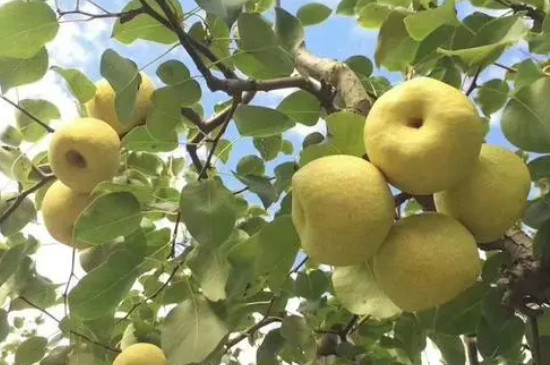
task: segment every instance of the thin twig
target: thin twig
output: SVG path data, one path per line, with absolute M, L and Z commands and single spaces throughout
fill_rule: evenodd
M 101 347 L 112 352 L 116 353 L 120 353 L 120 350 L 92 339 L 86 335 L 70 329 L 70 333 L 87 341 L 88 342 Z M 61 320 L 58 319 L 52 314 L 44 308 L 37 305 L 23 296 L 18 297 L 26 303 L 32 307 L 38 310 L 57 323 L 60 324 Z
M 68 294 L 70 289 L 70 285 L 73 277 L 75 277 L 74 271 L 75 267 L 76 255 L 76 250 L 74 247 L 72 251 L 70 274 L 66 284 L 63 296 L 64 300 L 64 305 L 65 315 L 68 316 Z
M 15 197 L 13 202 L 0 216 L 0 224 L 4 223 L 9 217 L 19 206 L 25 199 L 26 197 L 35 192 L 45 185 L 49 182 L 55 179 L 55 175 L 45 175 L 41 181 L 36 184 L 32 187 L 20 193 Z
M 517 70 L 511 67 L 495 62 L 494 65 L 507 71 L 511 73 L 517 73 Z
M 239 190 L 233 192 L 233 195 L 237 195 L 247 191 L 251 188 L 247 186 Z M 269 181 L 271 181 L 277 178 L 275 177 L 268 177 L 267 180 Z
M 341 340 L 343 341 L 347 341 L 347 337 L 348 335 L 359 319 L 359 316 L 357 315 L 353 315 L 350 319 L 346 325 L 341 331 L 339 334 Z
M 242 95 L 235 95 L 233 99 L 232 105 L 229 111 L 226 115 L 223 123 L 220 130 L 214 139 L 212 145 L 205 163 L 202 168 L 199 174 L 199 180 L 207 177 L 207 170 L 210 168 L 211 162 L 217 146 L 221 138 L 224 134 L 238 106 L 242 100 Z
M 164 289 L 168 286 L 177 273 L 184 264 L 187 257 L 191 252 L 194 246 L 187 246 L 183 252 L 175 260 L 179 261 L 174 267 L 166 281 L 152 294 L 143 300 L 140 301 L 132 306 L 125 316 L 119 319 L 118 322 L 119 323 L 128 319 L 133 312 L 142 305 L 146 303 L 147 301 L 155 299 L 158 295 L 162 293 Z
M 482 70 L 482 69 L 481 65 L 476 71 L 474 75 L 470 85 L 465 94 L 469 96 L 474 90 L 478 87 L 477 82 L 478 79 Z
M 243 340 L 255 334 L 259 330 L 264 327 L 270 324 L 277 322 L 282 322 L 281 318 L 275 317 L 269 317 L 261 320 L 257 323 L 253 325 L 249 328 L 233 339 L 227 342 L 225 346 L 226 348 L 226 352 L 233 347 L 238 344 Z
M 181 212 L 179 209 L 177 215 L 175 225 L 173 233 L 171 246 L 171 250 L 168 256 L 168 258 L 175 258 L 175 252 L 176 242 L 178 234 L 178 229 L 180 224 L 181 216 Z
M 15 108 L 30 118 L 38 124 L 43 128 L 49 133 L 51 133 L 55 132 L 55 130 L 28 111 L 23 108 L 3 95 L 0 95 L 0 99 L 1 98 Z

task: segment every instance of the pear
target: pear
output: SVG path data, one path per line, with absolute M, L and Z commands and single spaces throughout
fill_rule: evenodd
M 451 187 L 456 184 L 470 172 L 479 155 L 483 138 L 483 127 L 475 107 L 462 92 L 440 81 L 425 77 L 419 77 L 403 83 L 384 93 L 374 104 L 367 118 L 364 131 L 364 138 L 369 160 L 382 171 L 390 183 L 402 191 L 412 194 L 431 194 Z
M 120 140 L 116 132 L 105 122 L 91 118 L 81 118 L 58 130 L 53 134 L 49 150 L 49 159 L 52 170 L 59 180 L 77 192 L 90 192 L 99 182 L 111 180 L 118 170 L 120 162 Z
M 334 155 L 315 160 L 304 166 L 292 178 L 292 218 L 303 248 L 315 262 L 338 266 L 345 266 L 365 263 L 370 259 L 387 235 L 393 222 L 395 205 L 391 192 L 383 176 L 372 164 L 358 157 L 343 155 Z
M 86 109 L 89 116 L 95 118 L 102 120 L 109 124 L 119 135 L 123 135 L 136 126 L 145 123 L 147 115 L 151 108 L 152 104 L 151 97 L 155 89 L 154 83 L 143 71 L 141 74 L 141 82 L 137 96 L 133 115 L 129 120 L 122 122 L 119 119 L 115 107 L 115 92 L 107 80 L 103 79 L 96 83 L 96 92 L 95 97 L 86 103 Z
M 87 249 L 82 251 L 79 256 L 80 265 L 84 271 L 88 273 L 105 262 L 113 251 L 113 246 L 109 244 L 102 244 L 102 245 L 91 247 Z
M 125 348 L 114 360 L 113 365 L 169 365 L 162 349 L 152 344 L 144 343 L 136 343 Z
M 474 170 L 469 176 L 454 187 L 434 195 L 435 202 L 437 211 L 450 215 L 461 222 L 474 236 L 479 243 L 487 243 L 498 239 L 522 216 L 526 207 L 531 184 L 530 172 L 520 157 L 508 150 L 500 147 L 484 144 Z
M 425 213 L 402 219 L 395 223 L 388 237 L 374 258 L 373 265 L 375 276 L 381 288 L 396 305 L 403 310 L 411 312 L 425 310 L 446 303 L 474 284 L 480 273 L 481 265 L 475 240 L 469 231 L 453 218 L 437 213 Z
M 79 193 L 74 191 L 58 180 L 53 183 L 48 189 L 45 194 L 42 203 L 42 211 L 45 227 L 53 238 L 62 243 L 77 248 L 83 248 L 87 245 L 78 244 L 73 238 L 73 232 L 75 224 L 80 215 L 93 200 L 93 196 L 86 193 Z

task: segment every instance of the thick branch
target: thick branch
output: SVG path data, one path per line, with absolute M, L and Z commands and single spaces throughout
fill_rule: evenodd
M 466 347 L 466 353 L 469 365 L 479 365 L 479 359 L 478 355 L 477 342 L 475 337 L 466 336 L 465 338 L 464 336 L 464 340 Z
M 363 115 L 367 115 L 370 109 L 372 102 L 368 94 L 364 88 L 358 76 L 346 64 L 332 60 L 319 58 L 313 55 L 307 51 L 303 44 L 295 51 L 296 65 L 297 69 L 304 75 L 310 76 L 319 81 L 327 83 L 333 86 L 338 93 L 346 107 L 354 109 Z
M 0 215 L 0 224 L 3 224 L 9 217 L 19 206 L 25 199 L 28 196 L 47 184 L 49 182 L 55 179 L 55 175 L 45 175 L 42 180 L 30 188 L 18 194 L 14 199 L 10 206 Z
M 1 98 L 6 102 L 34 121 L 47 131 L 49 133 L 53 133 L 55 130 L 35 116 L 31 113 L 20 106 L 16 103 L 7 98 L 3 95 L 0 95 L 0 99 Z

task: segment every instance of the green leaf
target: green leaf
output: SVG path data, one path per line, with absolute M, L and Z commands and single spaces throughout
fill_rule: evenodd
M 312 126 L 316 124 L 320 116 L 321 106 L 320 102 L 315 96 L 308 92 L 303 90 L 299 90 L 289 95 L 281 102 L 277 108 L 277 110 L 285 114 L 296 123 L 300 123 L 308 126 Z
M 266 225 L 256 234 L 247 240 L 236 245 L 232 249 L 229 254 L 230 262 L 235 263 L 235 257 L 239 257 L 239 260 L 249 261 L 252 267 L 249 277 L 250 280 L 261 278 L 265 278 L 269 287 L 273 291 L 279 291 L 289 272 L 295 259 L 299 246 L 299 239 L 294 227 L 290 216 L 286 215 L 275 218 L 275 220 Z
M 547 54 L 550 50 L 550 19 L 545 16 L 542 27 L 542 32 L 533 36 L 529 41 L 529 51 L 533 53 L 540 54 Z
M 235 21 L 241 12 L 242 5 L 248 0 L 234 0 L 230 2 L 223 0 L 196 0 L 197 4 L 208 13 L 224 19 L 227 24 L 230 25 Z
M 47 339 L 43 337 L 34 336 L 30 337 L 21 343 L 17 348 L 15 355 L 15 365 L 30 365 L 35 363 L 42 359 L 46 352 Z
M 400 341 L 400 346 L 406 353 L 413 363 L 421 363 L 421 354 L 426 346 L 426 336 L 416 319 L 412 314 L 404 314 L 396 321 L 394 328 L 394 337 Z
M 214 179 L 192 182 L 186 185 L 181 192 L 180 209 L 182 221 L 186 226 L 193 238 L 201 244 L 213 247 L 220 245 L 227 239 L 233 230 L 236 221 L 238 208 L 235 198 L 231 192 L 223 184 L 220 180 Z
M 490 358 L 503 354 L 516 345 L 520 343 L 525 333 L 525 324 L 519 317 L 513 316 L 499 323 L 489 323 L 486 318 L 482 318 L 477 329 L 477 342 L 479 351 L 482 356 Z
M 394 317 L 402 312 L 387 296 L 380 288 L 369 265 L 365 264 L 360 266 L 342 267 L 335 268 L 332 277 L 332 283 L 336 296 L 345 308 L 352 313 L 360 315 L 367 315 L 377 319 L 382 319 Z
M 130 44 L 139 39 L 164 44 L 170 44 L 175 43 L 178 39 L 174 32 L 167 28 L 149 15 L 141 13 L 127 21 L 121 23 L 121 18 L 117 18 L 113 28 L 112 37 L 124 44 Z M 175 0 L 170 0 L 166 2 L 175 14 L 178 19 L 183 19 L 183 11 L 180 2 Z M 131 0 L 122 10 L 122 12 L 127 12 L 141 8 L 141 4 L 139 0 Z M 146 0 L 147 4 L 162 17 L 165 18 L 161 8 L 154 0 Z
M 250 55 L 265 67 L 270 70 L 274 77 L 290 75 L 294 68 L 294 62 L 293 55 L 288 51 L 282 47 L 271 27 L 261 16 L 248 13 L 244 13 L 239 16 L 238 23 L 239 34 L 240 36 L 239 48 Z
M 281 335 L 285 340 L 285 347 L 287 348 L 289 353 L 285 355 L 285 360 L 291 360 L 298 363 L 307 363 L 315 358 L 317 346 L 313 332 L 306 322 L 304 318 L 293 315 L 284 318 L 281 327 Z
M 44 45 L 55 37 L 59 28 L 55 12 L 44 2 L 38 1 L 30 2 L 12 1 L 0 6 L 0 44 L 2 44 L 0 51 L 0 57 L 24 58 L 27 59 L 33 57 L 42 49 Z
M 237 165 L 237 174 L 244 176 L 249 175 L 255 175 L 260 176 L 264 175 L 265 170 L 265 166 L 263 160 L 257 156 L 253 155 L 247 155 L 240 159 Z
M 285 344 L 286 340 L 281 334 L 281 329 L 277 328 L 267 333 L 258 349 L 256 356 L 257 365 L 281 365 L 277 357 L 279 353 L 283 348 Z
M 239 133 L 243 136 L 262 137 L 267 137 L 280 134 L 293 127 L 295 124 L 291 119 L 284 114 L 276 110 L 266 107 L 246 105 L 240 105 L 237 109 L 234 116 Z
M 332 10 L 324 4 L 314 2 L 304 5 L 298 9 L 297 17 L 302 23 L 305 26 L 317 25 L 328 19 L 332 12 Z
M 503 269 L 512 263 L 512 260 L 509 253 L 505 252 L 499 252 L 488 256 L 486 261 L 484 262 L 482 270 L 482 277 L 483 281 L 487 283 L 496 282 L 501 277 L 503 273 Z
M 134 195 L 128 192 L 116 192 L 100 196 L 93 201 L 81 214 L 76 223 L 74 233 L 77 241 L 93 245 L 98 245 L 106 243 L 120 236 L 127 236 L 136 230 L 139 226 L 141 219 L 140 204 Z
M 205 297 L 214 302 L 226 299 L 225 287 L 229 274 L 230 267 L 226 257 L 220 249 L 213 249 L 207 246 L 200 245 L 196 247 L 191 254 L 189 258 L 188 264 L 194 276 L 197 278 Z
M 216 63 L 222 62 L 227 68 L 234 69 L 233 60 L 231 57 L 230 48 L 232 43 L 230 30 L 226 22 L 222 19 L 212 14 L 208 14 L 205 23 L 196 22 L 189 30 L 189 34 L 199 41 L 207 45 L 210 49 L 217 57 L 219 61 Z M 207 67 L 214 67 L 215 69 L 219 69 L 215 63 L 203 56 L 203 61 Z
M 257 149 L 261 156 L 265 161 L 269 161 L 275 159 L 281 150 L 283 146 L 283 140 L 281 135 L 274 135 L 269 137 L 263 137 L 253 138 L 253 146 Z
M 6 251 L 0 256 L 0 286 L 2 286 L 17 270 L 25 254 L 25 244 L 19 244 L 10 248 Z
M 462 74 L 460 69 L 451 58 L 442 58 L 434 65 L 432 70 L 428 76 L 437 79 L 446 83 L 456 88 L 460 88 L 462 84 Z
M 133 167 L 145 174 L 149 175 L 158 176 L 162 172 L 164 165 L 163 160 L 157 155 L 152 153 L 146 152 L 135 152 L 130 154 L 128 158 L 127 163 L 129 167 Z
M 8 320 L 8 312 L 2 309 L 0 309 L 0 342 L 2 342 L 6 339 L 10 332 L 10 328 Z
M 387 18 L 382 25 L 379 33 L 377 46 L 375 54 L 375 59 L 377 66 L 384 66 L 390 71 L 403 71 L 414 59 L 419 43 L 412 39 L 409 35 L 405 27 L 404 20 L 407 14 L 397 11 L 393 11 Z
M 139 273 L 139 266 L 143 261 L 146 248 L 146 241 L 144 235 L 136 235 L 123 243 L 120 248 L 116 248 L 106 261 L 83 278 L 78 283 L 70 292 L 68 298 L 69 306 L 72 316 L 82 320 L 91 320 L 99 318 L 113 312 L 117 306 L 127 294 L 135 281 Z
M 546 102 L 546 97 L 550 91 L 550 79 L 546 78 L 542 78 L 530 85 L 524 87 L 512 95 L 504 110 L 501 120 L 501 124 L 502 130 L 505 136 L 510 142 L 518 147 L 527 151 L 540 152 L 550 152 L 550 104 Z
M 358 23 L 363 27 L 367 29 L 379 29 L 392 11 L 392 8 L 385 4 L 377 3 L 378 2 L 373 2 L 363 6 L 358 14 Z
M 274 6 L 275 2 L 275 0 L 251 0 L 246 4 L 246 8 L 248 12 L 252 12 L 263 13 L 267 11 L 272 7 Z
M 61 115 L 57 107 L 49 101 L 40 99 L 24 99 L 19 102 L 19 106 L 44 123 L 49 124 L 51 120 L 60 119 Z M 31 142 L 36 142 L 46 135 L 47 131 L 30 117 L 18 110 L 16 113 L 16 123 L 25 140 Z
M 497 58 L 500 53 L 507 47 L 518 42 L 523 37 L 527 34 L 528 29 L 520 16 L 510 16 L 498 18 L 487 23 L 482 26 L 474 37 L 469 47 L 455 50 L 439 49 L 440 53 L 447 56 L 457 56 L 469 66 L 479 65 L 483 65 Z
M 313 300 L 320 298 L 322 294 L 328 290 L 330 283 L 329 279 L 324 271 L 317 269 L 309 272 L 299 272 L 294 282 L 294 290 L 297 295 L 306 299 Z
M 298 165 L 294 162 L 285 162 L 275 167 L 274 171 L 276 178 L 275 186 L 276 186 L 278 192 L 280 193 L 289 189 L 290 187 L 292 178 L 294 174 L 298 169 Z
M 244 176 L 236 174 L 235 173 L 235 177 L 242 183 L 248 187 L 251 192 L 256 193 L 259 197 L 263 204 L 266 209 L 279 198 L 275 187 L 271 184 L 270 179 L 264 176 L 248 175 Z
M 20 59 L 5 57 L 0 57 L 0 87 L 4 93 L 14 87 L 31 83 L 40 80 L 45 74 L 48 68 L 48 53 L 44 47 L 32 57 L 27 59 Z
M 427 329 L 432 329 L 438 332 L 450 335 L 456 335 L 474 333 L 482 315 L 482 301 L 489 287 L 482 283 L 478 283 L 460 294 L 457 298 L 434 309 L 417 313 L 419 319 Z
M 355 15 L 355 7 L 358 2 L 358 0 L 341 0 L 338 5 L 336 11 L 337 15 L 351 16 Z
M 282 141 L 282 152 L 287 155 L 291 155 L 294 151 L 294 147 L 291 141 L 285 139 L 285 140 Z
M 159 137 L 158 138 L 152 135 L 148 130 L 146 126 L 137 126 L 128 132 L 121 141 L 121 145 L 126 149 L 132 151 L 145 151 L 154 153 L 163 152 L 169 152 L 174 150 L 179 147 L 178 137 L 176 132 L 172 131 L 165 136 Z
M 484 113 L 487 115 L 491 114 L 501 109 L 504 105 L 508 99 L 509 87 L 505 81 L 497 79 L 493 79 L 484 83 L 479 90 L 476 99 L 477 102 L 481 107 Z
M 525 214 L 523 219 L 524 223 L 533 228 L 540 229 L 543 224 L 550 219 L 550 195 L 545 195 L 545 196 L 529 201 Z
M 23 136 L 19 130 L 11 125 L 7 125 L 0 133 L 0 141 L 5 144 L 14 147 L 18 147 L 21 143 L 23 139 Z
M 302 151 L 299 164 L 303 166 L 314 159 L 330 155 L 339 154 L 346 154 L 361 157 L 365 154 L 365 150 L 363 137 L 364 117 L 351 112 L 344 111 L 329 115 L 326 119 L 328 133 L 328 137 L 324 142 L 310 145 Z
M 163 83 L 170 85 L 175 85 L 183 83 L 190 79 L 191 75 L 189 70 L 184 64 L 177 60 L 168 60 L 161 64 L 157 69 L 157 74 Z
M 460 337 L 447 335 L 438 333 L 434 333 L 429 336 L 431 340 L 435 343 L 440 351 L 444 361 L 448 365 L 464 365 L 466 362 L 466 358 L 464 349 L 464 345 Z
M 7 219 L 0 224 L 0 233 L 7 237 L 20 231 L 28 224 L 37 218 L 36 209 L 32 200 L 26 197 L 13 212 L 9 215 Z M 14 199 L 3 199 L 0 202 L 0 215 L 12 204 Z
M 64 78 L 68 85 L 71 92 L 77 99 L 82 105 L 94 97 L 96 92 L 96 87 L 94 83 L 90 81 L 88 77 L 80 71 L 76 69 L 68 68 L 62 68 L 57 66 L 53 66 L 50 68 L 58 73 Z
M 138 72 L 137 65 L 132 60 L 122 57 L 115 51 L 111 49 L 107 49 L 102 55 L 100 69 L 101 74 L 109 83 L 115 92 L 115 107 L 117 115 L 122 123 L 129 120 L 133 114 L 138 91 L 141 81 L 141 77 Z
M 227 164 L 230 158 L 231 153 L 233 148 L 233 143 L 230 141 L 226 139 L 220 139 L 217 144 L 214 153 L 214 155 L 218 158 L 225 164 Z
M 544 75 L 539 65 L 532 60 L 528 59 L 523 61 L 516 65 L 517 71 L 514 76 L 514 85 L 516 90 L 529 85 L 535 82 Z
M 404 19 L 405 27 L 412 38 L 416 41 L 422 41 L 430 34 L 442 25 L 446 24 L 456 26 L 460 24 L 456 15 L 455 4 L 455 0 L 446 0 L 442 5 L 434 9 L 424 10 L 408 16 Z
M 275 33 L 281 45 L 288 51 L 293 52 L 302 42 L 304 38 L 304 30 L 300 21 L 287 11 L 280 7 L 276 7 L 275 11 L 276 15 L 275 24 Z
M 214 313 L 206 299 L 201 296 L 194 295 L 190 298 L 185 300 L 171 311 L 166 318 L 164 324 L 162 331 L 162 347 L 167 356 L 169 362 L 175 364 L 201 363 L 214 351 L 225 336 L 229 333 L 229 329 L 225 323 Z
M 368 78 L 372 73 L 373 69 L 373 65 L 371 60 L 364 56 L 357 55 L 350 57 L 344 61 L 359 77 L 363 79 Z

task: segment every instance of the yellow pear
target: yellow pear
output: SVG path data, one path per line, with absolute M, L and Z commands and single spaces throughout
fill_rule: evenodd
M 338 266 L 346 266 L 364 263 L 368 261 L 386 237 L 393 222 L 395 205 L 390 189 L 381 173 L 370 163 L 360 158 L 346 155 L 334 155 L 315 160 L 304 166 L 292 178 L 292 218 L 304 249 L 315 262 Z
M 136 343 L 125 348 L 114 360 L 113 365 L 169 365 L 162 349 L 152 344 L 144 343 Z
M 89 116 L 95 118 L 102 120 L 109 124 L 120 135 L 124 134 L 136 126 L 145 123 L 147 115 L 152 105 L 151 97 L 155 89 L 154 83 L 143 71 L 141 74 L 141 82 L 135 103 L 134 113 L 131 118 L 123 123 L 119 119 L 115 107 L 115 92 L 107 80 L 103 79 L 96 83 L 96 93 L 95 97 L 86 103 L 86 109 Z
M 74 191 L 58 180 L 51 185 L 44 196 L 42 204 L 42 214 L 46 228 L 52 237 L 61 243 L 78 248 L 83 248 L 87 246 L 76 243 L 73 239 L 73 232 L 76 221 L 80 215 L 93 200 L 92 196 L 86 193 L 79 193 Z
M 484 144 L 479 159 L 470 175 L 454 187 L 434 195 L 437 211 L 450 215 L 461 222 L 474 236 L 479 243 L 485 243 L 493 241 L 501 237 L 524 213 L 531 184 L 530 174 L 522 159 L 510 151 L 500 147 Z
M 395 223 L 387 238 L 373 260 L 374 273 L 381 288 L 395 304 L 403 310 L 411 312 L 424 310 L 446 303 L 474 284 L 480 273 L 481 265 L 475 240 L 469 231 L 457 221 L 450 217 L 437 213 L 425 213 L 420 215 L 412 216 L 402 219 Z
M 468 174 L 478 158 L 483 138 L 483 127 L 475 107 L 462 92 L 440 81 L 425 77 L 419 77 L 403 83 L 386 92 L 374 104 L 367 118 L 364 131 L 365 144 L 370 161 L 381 170 L 391 184 L 403 191 L 412 194 L 431 194 L 448 188 L 456 184 Z
M 49 149 L 49 159 L 52 170 L 59 180 L 77 192 L 90 192 L 99 182 L 111 180 L 118 170 L 120 162 L 120 140 L 117 134 L 107 123 L 91 118 L 81 118 L 63 128 L 56 131 L 53 135 Z

